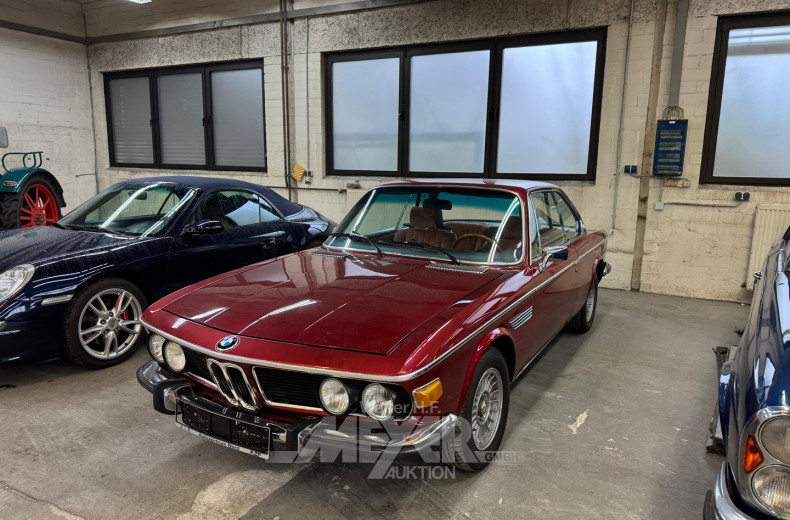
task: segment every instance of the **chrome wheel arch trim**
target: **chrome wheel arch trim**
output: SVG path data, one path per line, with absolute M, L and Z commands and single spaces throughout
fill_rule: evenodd
M 220 352 L 188 342 L 154 327 L 143 319 L 139 320 L 149 331 L 162 336 L 167 339 L 211 357 L 228 361 L 244 363 L 253 366 L 258 366 L 342 378 L 361 380 L 384 383 L 397 383 L 411 380 L 424 374 L 436 366 L 480 334 L 499 324 L 504 317 L 519 306 L 523 304 L 527 299 L 573 267 L 583 258 L 593 253 L 609 239 L 605 238 L 573 262 L 570 262 L 562 269 L 498 313 L 475 330 L 470 333 L 452 347 L 423 367 L 410 373 L 393 376 L 339 370 L 322 367 L 313 367 L 249 358 Z

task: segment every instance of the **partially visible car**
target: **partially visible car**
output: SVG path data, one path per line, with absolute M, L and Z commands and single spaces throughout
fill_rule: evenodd
M 790 519 L 790 248 L 790 228 L 768 254 L 762 272 L 754 273 L 755 283 L 749 319 L 736 351 L 722 367 L 718 396 L 718 411 L 726 458 L 717 474 L 713 489 L 707 495 L 702 516 L 707 520 L 761 520 L 769 518 Z
M 143 316 L 153 359 L 138 370 L 138 381 L 153 394 L 154 408 L 175 415 L 179 426 L 223 445 L 262 457 L 301 450 L 308 444 L 347 447 L 351 452 L 432 450 L 441 444 L 445 461 L 467 471 L 485 468 L 502 441 L 508 414 L 510 385 L 564 327 L 581 334 L 591 329 L 596 311 L 599 281 L 610 270 L 604 259 L 607 236 L 603 231 L 588 231 L 566 194 L 554 185 L 523 181 L 442 179 L 437 181 L 400 181 L 379 186 L 363 196 L 320 249 L 299 252 L 212 278 L 171 295 L 151 306 Z M 356 424 L 351 429 L 336 425 L 335 419 Z
M 145 334 L 139 319 L 149 303 L 188 285 L 223 272 L 321 244 L 336 224 L 310 208 L 289 201 L 266 187 L 235 180 L 180 176 L 139 179 L 118 183 L 87 201 L 52 226 L 25 228 L 0 232 L 0 362 L 41 359 L 62 355 L 79 364 L 97 369 L 113 365 L 129 357 Z

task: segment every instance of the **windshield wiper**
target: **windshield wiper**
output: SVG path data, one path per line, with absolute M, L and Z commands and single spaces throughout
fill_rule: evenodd
M 131 236 L 137 236 L 137 234 L 131 232 L 119 230 L 111 229 L 104 228 L 99 226 L 72 226 L 68 229 L 72 229 L 84 231 L 93 231 Z
M 368 242 L 377 252 L 379 256 L 383 256 L 383 252 L 379 246 L 371 239 L 365 235 L 362 234 L 355 231 L 348 233 L 331 233 L 330 236 L 337 237 L 354 239 L 361 240 Z
M 425 250 L 430 250 L 439 252 L 447 256 L 450 260 L 456 264 L 460 265 L 461 263 L 456 257 L 444 249 L 438 246 L 434 246 L 430 244 L 416 240 L 412 240 L 408 242 L 386 241 L 380 242 L 384 244 L 409 246 Z

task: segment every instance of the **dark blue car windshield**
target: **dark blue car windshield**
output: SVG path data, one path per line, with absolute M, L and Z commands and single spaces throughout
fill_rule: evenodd
M 138 183 L 130 182 L 113 186 L 95 196 L 77 208 L 59 221 L 59 225 L 66 228 L 113 232 L 137 236 L 159 236 L 167 229 L 168 225 L 180 212 L 195 195 L 196 190 L 187 186 L 169 183 Z

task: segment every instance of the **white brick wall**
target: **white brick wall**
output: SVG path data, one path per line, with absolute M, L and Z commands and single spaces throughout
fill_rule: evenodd
M 43 151 L 44 167 L 52 172 L 63 186 L 67 205 L 67 211 L 96 193 L 95 180 L 93 138 L 86 52 L 85 46 L 0 28 L 0 126 L 6 126 L 9 134 L 10 148 L 0 152 Z
M 614 190 L 618 129 L 621 103 L 625 111 L 621 164 L 639 164 L 641 171 L 653 50 L 655 1 L 636 0 L 632 34 L 627 96 L 622 100 L 626 46 L 628 1 L 572 0 L 569 14 L 565 3 L 548 0 L 501 0 L 493 10 L 490 3 L 468 0 L 438 0 L 419 4 L 298 20 L 290 24 L 294 52 L 290 60 L 292 144 L 291 159 L 314 171 L 313 185 L 298 192 L 298 199 L 337 220 L 346 210 L 345 186 L 356 181 L 365 189 L 387 179 L 325 177 L 322 54 L 329 51 L 371 48 L 563 30 L 568 19 L 572 28 L 608 25 L 608 31 L 596 182 L 559 182 L 577 204 L 590 228 L 603 228 L 612 233 L 608 258 L 615 268 L 605 285 L 623 288 L 630 286 L 640 179 L 621 174 L 616 201 Z M 740 287 L 747 266 L 755 204 L 762 202 L 790 203 L 790 189 L 698 185 L 715 32 L 718 15 L 790 8 L 790 0 L 692 0 L 685 44 L 680 102 L 689 121 L 685 176 L 691 180 L 691 189 L 660 188 L 660 179 L 651 179 L 641 290 L 706 298 L 746 300 L 750 294 Z M 268 174 L 223 173 L 276 187 L 283 193 L 282 97 L 280 87 L 279 30 L 276 22 L 187 34 L 101 44 L 90 47 L 98 163 L 102 187 L 129 176 L 150 175 L 152 171 L 109 168 L 102 77 L 105 71 L 260 57 L 264 59 Z M 220 3 L 210 0 L 162 0 L 140 6 L 125 0 L 101 0 L 84 5 L 89 36 L 100 36 L 276 12 L 277 1 L 231 0 Z M 12 137 L 26 135 L 25 142 L 36 142 L 45 136 L 68 136 L 73 142 L 52 141 L 52 149 L 69 158 L 64 168 L 72 175 L 92 172 L 92 164 L 75 162 L 92 157 L 91 143 L 84 138 L 86 98 L 76 92 L 87 89 L 87 74 L 59 71 L 67 77 L 58 88 L 58 107 L 75 105 L 65 124 L 41 124 L 39 132 L 12 128 Z M 668 87 L 672 53 L 674 2 L 670 1 L 661 68 L 658 115 L 668 103 Z M 48 98 L 46 92 L 29 93 L 38 87 L 20 78 L 10 93 L 0 89 L 0 103 L 28 107 Z M 58 31 L 77 31 L 76 17 L 69 11 L 68 21 L 46 21 L 53 31 L 56 23 L 66 23 Z M 734 191 L 751 191 L 752 201 L 731 207 Z M 61 60 L 62 44 L 53 44 L 54 49 L 27 50 L 31 55 L 52 53 Z M 28 8 L 17 11 L 17 23 L 32 23 Z M 327 4 L 319 0 L 295 0 L 294 8 Z M 54 5 L 55 0 L 25 0 L 18 4 Z M 69 191 L 71 199 L 89 192 L 86 175 L 84 189 Z M 663 211 L 653 209 L 660 197 L 666 205 Z M 617 219 L 612 227 L 613 206 L 617 205 Z M 175 173 L 217 174 L 179 171 Z

